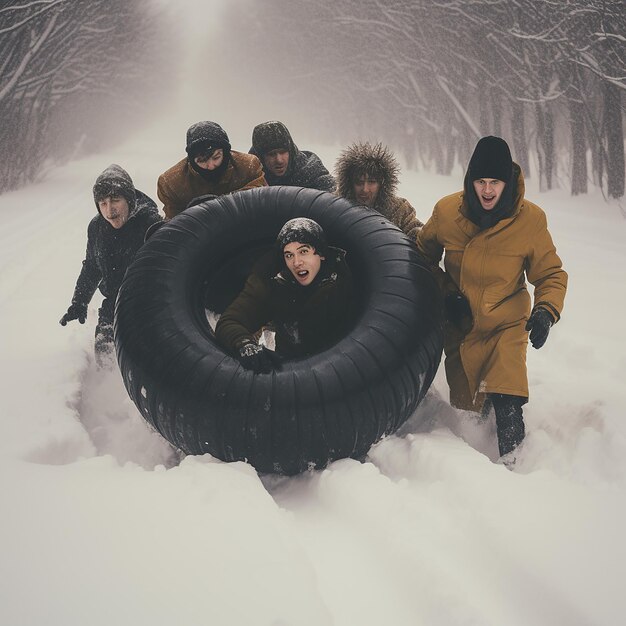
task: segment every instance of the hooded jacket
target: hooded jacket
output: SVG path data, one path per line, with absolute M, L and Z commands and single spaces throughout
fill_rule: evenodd
M 135 202 L 129 202 L 129 219 L 120 229 L 114 229 L 99 212 L 88 224 L 86 253 L 82 268 L 76 283 L 72 303 L 87 306 L 98 287 L 106 299 L 111 301 L 110 311 L 126 271 L 138 250 L 143 244 L 146 231 L 151 225 L 163 219 L 158 213 L 156 203 L 141 191 L 135 189 L 129 176 L 120 166 L 110 166 L 98 178 L 94 187 L 94 200 L 107 194 L 107 190 L 118 192 L 128 200 L 133 197 Z
M 209 182 L 193 169 L 188 158 L 184 158 L 175 165 L 159 176 L 157 184 L 157 194 L 162 203 L 166 219 L 170 219 L 184 210 L 194 198 L 210 194 L 218 196 L 241 190 L 249 189 L 266 185 L 261 164 L 256 156 L 230 150 L 230 157 L 228 165 L 222 177 L 217 182 Z
M 356 179 L 365 174 L 380 180 L 380 188 L 373 208 L 401 229 L 413 241 L 423 224 L 416 216 L 415 210 L 406 199 L 396 196 L 398 182 L 399 166 L 393 154 L 381 144 L 372 145 L 368 143 L 356 143 L 343 151 L 336 162 L 335 173 L 337 181 L 337 194 L 347 199 L 357 202 L 353 186 Z
M 289 162 L 287 170 L 283 176 L 275 176 L 263 166 L 266 182 L 271 186 L 277 185 L 298 186 L 332 192 L 335 188 L 335 181 L 318 156 L 312 152 L 298 149 L 293 140 L 289 131 L 282 122 L 274 121 L 257 125 L 253 132 L 253 144 L 249 152 L 258 157 L 263 165 L 263 156 L 272 150 L 279 148 L 286 148 L 289 153 Z
M 467 334 L 447 322 L 445 344 L 447 376 L 452 406 L 472 410 L 480 409 L 485 392 L 528 397 L 526 358 L 528 338 L 525 325 L 531 311 L 531 300 L 525 281 L 534 285 L 534 307 L 543 306 L 558 321 L 562 311 L 568 279 L 549 232 L 544 210 L 524 198 L 525 189 L 523 176 L 518 165 L 513 163 L 513 180 L 516 184 L 512 210 L 493 225 L 483 229 L 470 219 L 466 194 L 459 192 L 445 197 L 436 204 L 431 217 L 418 234 L 417 247 L 442 277 L 447 290 L 458 290 L 468 299 L 473 318 Z M 437 267 L 444 253 L 445 274 Z
M 280 268 L 274 250 L 259 260 L 240 294 L 221 316 L 216 327 L 216 338 L 225 349 L 235 354 L 242 345 L 255 340 L 254 335 L 262 326 L 271 322 L 275 330 L 276 351 L 283 356 L 290 358 L 304 356 L 322 351 L 340 340 L 347 332 L 354 319 L 354 303 L 352 277 L 344 258 L 345 252 L 335 248 L 328 248 L 330 255 L 321 265 L 319 277 L 312 285 L 304 287 L 296 283 L 288 269 Z

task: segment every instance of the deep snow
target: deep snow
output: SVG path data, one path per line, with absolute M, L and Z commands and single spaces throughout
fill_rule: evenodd
M 93 299 L 87 324 L 57 324 L 69 303 L 86 244 L 86 227 L 95 210 L 90 190 L 96 176 L 113 161 L 127 168 L 138 187 L 156 199 L 156 176 L 181 157 L 179 128 L 158 143 L 154 132 L 138 134 L 118 149 L 48 171 L 46 181 L 0 197 L 0 295 L 2 299 L 0 490 L 3 509 L 0 524 L 0 623 L 8 625 L 307 625 L 407 625 L 614 626 L 622 621 L 626 552 L 623 534 L 626 508 L 625 345 L 626 223 L 616 203 L 606 203 L 599 192 L 573 199 L 564 191 L 539 193 L 532 179 L 526 195 L 543 207 L 570 281 L 563 318 L 540 351 L 529 349 L 531 399 L 525 410 L 528 436 L 514 473 L 496 463 L 494 424 L 449 408 L 442 367 L 431 393 L 417 410 L 427 415 L 428 429 L 411 420 L 398 433 L 375 446 L 364 463 L 344 459 L 324 470 L 292 478 L 260 477 L 244 463 L 225 464 L 207 456 L 182 458 L 146 426 L 126 394 L 118 373 L 97 371 L 91 353 L 98 297 Z M 425 222 L 436 199 L 461 187 L 461 169 L 451 177 L 403 172 L 401 190 Z M 314 149 L 331 168 L 341 147 L 324 148 L 298 141 L 302 148 Z

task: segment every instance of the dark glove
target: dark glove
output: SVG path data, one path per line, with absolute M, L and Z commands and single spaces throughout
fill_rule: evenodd
M 261 373 L 269 373 L 280 366 L 280 359 L 276 353 L 267 349 L 267 348 L 256 343 L 249 342 L 239 348 L 239 361 L 244 368 L 251 370 L 258 374 Z
M 70 321 L 77 319 L 81 324 L 85 323 L 87 315 L 87 305 L 72 303 L 67 311 L 60 320 L 59 322 L 63 327 Z
M 444 300 L 445 311 L 447 320 L 464 332 L 468 332 L 473 324 L 473 315 L 468 300 L 462 293 L 457 291 L 447 293 Z
M 525 330 L 530 332 L 530 342 L 535 349 L 538 349 L 542 347 L 547 339 L 550 328 L 554 322 L 554 318 L 548 310 L 542 307 L 537 307 L 532 312 L 525 326 Z

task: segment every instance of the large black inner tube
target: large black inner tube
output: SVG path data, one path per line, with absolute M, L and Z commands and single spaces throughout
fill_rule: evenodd
M 171 443 L 188 454 L 208 453 L 225 461 L 245 460 L 264 473 L 296 474 L 309 468 L 321 468 L 337 458 L 361 458 L 377 440 L 397 429 L 414 411 L 433 380 L 440 360 L 443 345 L 440 296 L 432 275 L 407 237 L 378 213 L 328 193 L 296 187 L 265 187 L 224 196 L 188 209 L 159 229 L 142 247 L 127 272 L 116 302 L 115 339 L 118 361 L 127 391 L 146 420 Z M 350 333 L 330 349 L 306 358 L 285 361 L 278 372 L 256 375 L 244 369 L 217 344 L 204 312 L 204 302 L 213 300 L 222 308 L 236 295 L 251 262 L 249 250 L 259 252 L 271 246 L 280 228 L 289 218 L 306 216 L 320 223 L 330 243 L 346 250 L 349 264 L 362 297 L 361 312 Z

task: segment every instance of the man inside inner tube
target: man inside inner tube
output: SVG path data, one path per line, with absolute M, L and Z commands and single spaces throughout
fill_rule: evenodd
M 318 223 L 308 218 L 295 218 L 287 222 L 279 232 L 274 249 L 261 258 L 256 264 L 241 293 L 224 312 L 216 326 L 216 338 L 221 345 L 238 359 L 243 367 L 258 373 L 267 373 L 279 366 L 281 358 L 293 358 L 304 357 L 325 350 L 340 340 L 350 328 L 355 315 L 352 277 L 345 259 L 345 251 L 328 245 L 323 231 Z M 255 336 L 262 327 L 271 323 L 275 331 L 275 353 L 258 343 Z

